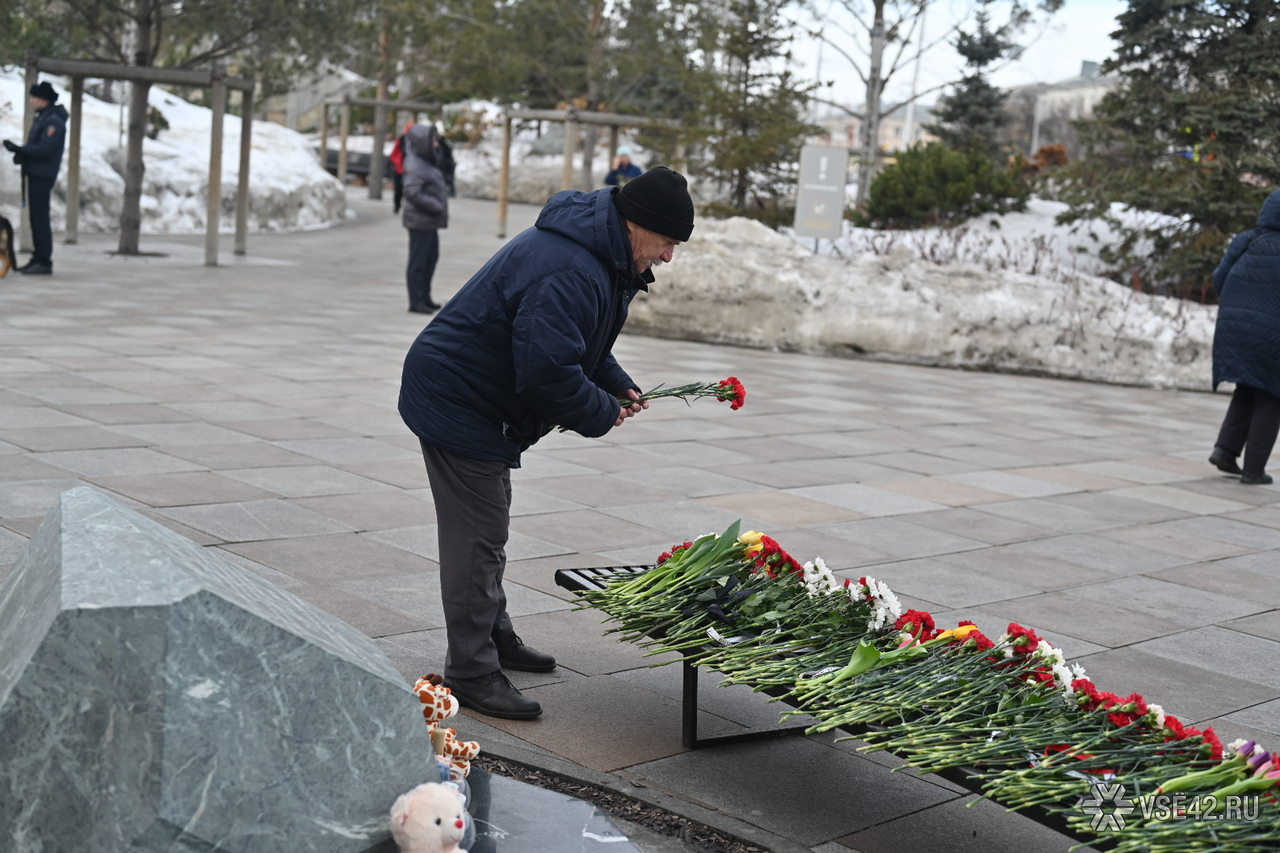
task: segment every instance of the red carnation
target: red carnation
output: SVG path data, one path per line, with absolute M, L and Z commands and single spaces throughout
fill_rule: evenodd
M 718 383 L 716 394 L 718 400 L 731 402 L 731 410 L 739 410 L 745 403 L 746 391 L 745 386 L 735 377 L 730 377 Z
M 1208 728 L 1202 733 L 1204 742 L 1210 746 L 1211 758 L 1215 760 L 1221 760 L 1223 756 L 1223 746 L 1221 742 L 1213 728 Z
M 908 630 L 919 642 L 924 642 L 934 638 L 936 625 L 934 619 L 929 613 L 912 609 L 908 611 L 895 622 L 895 629 L 900 631 L 907 630 L 907 626 L 913 626 Z
M 1025 655 L 1030 654 L 1036 650 L 1040 641 L 1034 630 L 1026 628 L 1016 623 L 1010 623 L 1007 630 L 1012 646 L 1016 654 Z
M 1187 730 L 1179 720 L 1174 715 L 1166 715 L 1164 722 L 1165 741 L 1170 742 L 1184 739 L 1187 735 Z

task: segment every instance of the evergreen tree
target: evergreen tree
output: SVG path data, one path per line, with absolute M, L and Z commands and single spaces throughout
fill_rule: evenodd
M 1264 197 L 1280 183 L 1280 2 L 1276 0 L 1130 0 L 1129 8 L 1118 17 L 1118 54 L 1102 66 L 1104 72 L 1122 76 L 1124 85 L 1101 101 L 1092 120 L 1079 124 L 1087 155 L 1073 167 L 1074 180 L 1065 198 L 1073 204 L 1064 222 L 1091 215 L 1109 220 L 1122 231 L 1123 240 L 1108 253 L 1124 281 L 1138 275 L 1147 288 L 1203 298 L 1208 292 L 1208 281 L 1231 236 L 1254 225 Z M 1122 226 L 1110 213 L 1115 202 L 1165 215 L 1160 222 L 1144 226 Z
M 995 163 L 977 146 L 955 151 L 944 143 L 933 142 L 926 145 L 918 144 L 898 154 L 895 162 L 878 172 L 870 190 L 866 214 L 855 218 L 858 225 L 879 228 L 912 228 L 955 225 L 985 212 L 1002 213 L 1024 209 L 1031 190 L 1010 170 Z
M 776 225 L 781 199 L 789 195 L 803 139 L 814 130 L 803 118 L 813 86 L 798 81 L 789 69 L 791 32 L 781 13 L 788 0 L 730 0 L 704 18 L 703 55 L 714 61 L 710 78 L 703 76 L 702 98 L 696 113 L 687 118 L 707 148 L 700 171 L 722 188 L 726 201 L 719 206 L 740 215 L 765 212 L 756 202 L 770 199 L 771 224 Z
M 1016 51 L 1018 47 L 1010 39 L 1010 34 L 1022 28 L 1029 13 L 1025 8 L 1016 5 L 1008 22 L 998 28 L 992 29 L 989 10 L 992 0 L 982 0 L 975 15 L 976 29 L 974 33 L 958 32 L 955 49 L 965 60 L 968 71 L 956 86 L 952 94 L 941 97 L 934 111 L 936 122 L 925 127 L 953 149 L 966 150 L 976 147 L 994 158 L 1000 154 L 999 132 L 1013 120 L 1003 107 L 1007 96 L 987 81 L 986 74 L 989 66 Z

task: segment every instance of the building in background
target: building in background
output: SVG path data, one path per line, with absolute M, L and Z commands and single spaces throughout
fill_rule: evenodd
M 338 99 L 348 96 L 358 96 L 360 92 L 373 86 L 373 81 L 344 68 L 326 65 L 315 75 L 309 78 L 302 78 L 290 92 L 265 98 L 256 113 L 258 118 L 280 124 L 297 131 L 318 130 L 321 122 L 321 106 L 324 101 Z
M 924 126 L 933 121 L 931 106 L 916 104 L 910 133 L 911 139 L 906 139 L 907 107 L 901 107 L 881 120 L 879 131 L 879 149 L 886 154 L 904 149 L 914 142 L 936 141 L 935 137 L 925 131 Z M 814 123 L 823 128 L 823 132 L 809 140 L 813 144 L 846 146 L 856 152 L 860 144 L 859 139 L 860 120 L 852 116 L 829 113 L 816 119 Z
M 1084 61 L 1079 75 L 1053 84 L 1038 83 L 1010 89 L 1006 107 L 1016 118 L 1007 130 L 1009 146 L 1032 156 L 1044 145 L 1063 144 L 1070 160 L 1078 159 L 1082 152 L 1079 139 L 1072 122 L 1091 117 L 1098 102 L 1122 83 L 1119 77 L 1098 75 L 1099 62 Z

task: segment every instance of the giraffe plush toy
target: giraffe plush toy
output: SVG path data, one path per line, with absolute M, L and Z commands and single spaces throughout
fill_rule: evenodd
M 460 705 L 449 689 L 443 686 L 443 677 L 433 673 L 418 679 L 414 688 L 423 706 L 423 713 L 438 754 L 448 758 L 453 772 L 464 777 L 470 772 L 470 760 L 479 755 L 480 747 L 476 741 L 458 741 L 456 729 L 443 727 L 441 723 L 457 714 Z

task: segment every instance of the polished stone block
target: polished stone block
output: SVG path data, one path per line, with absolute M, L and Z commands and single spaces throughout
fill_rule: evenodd
M 396 796 L 426 780 L 431 748 L 416 698 L 392 664 L 365 635 L 303 600 L 86 487 L 61 495 L 0 590 L 0 834 L 11 853 L 146 853 L 217 850 L 232 853 L 360 853 L 388 842 L 387 813 Z
M 469 808 L 476 822 L 477 838 L 469 853 L 565 853 L 570 850 L 585 853 L 640 853 L 637 849 L 602 812 L 589 802 L 474 768 L 469 778 L 472 798 Z

